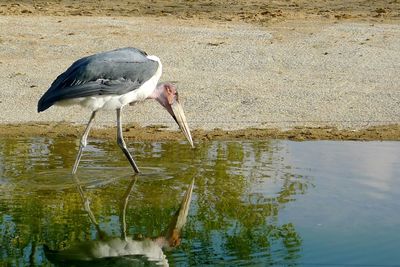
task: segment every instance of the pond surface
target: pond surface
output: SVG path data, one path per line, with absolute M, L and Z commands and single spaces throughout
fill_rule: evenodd
M 176 247 L 162 250 L 166 259 L 160 262 L 171 266 L 238 265 L 261 266 L 275 265 L 322 266 L 400 266 L 400 142 L 341 142 L 329 141 L 297 142 L 277 140 L 255 141 L 218 141 L 197 143 L 194 150 L 187 143 L 169 142 L 127 143 L 143 173 L 136 176 L 114 141 L 92 140 L 85 151 L 75 178 L 70 174 L 78 147 L 77 141 L 70 139 L 28 138 L 0 140 L 0 261 L 10 266 L 57 266 L 61 263 L 68 266 L 68 261 L 61 257 L 55 259 L 48 253 L 76 248 L 74 256 L 86 253 L 93 244 L 104 245 L 101 240 L 128 240 L 141 244 L 146 241 L 156 245 L 157 237 L 164 236 L 192 180 L 195 179 L 192 200 L 180 242 Z M 114 258 L 93 266 L 142 266 L 149 259 L 125 257 L 131 261 L 122 264 Z

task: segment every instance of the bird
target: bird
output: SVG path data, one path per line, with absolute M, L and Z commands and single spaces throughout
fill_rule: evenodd
M 90 201 L 86 196 L 80 181 L 77 177 L 73 177 L 82 200 L 83 207 L 86 212 L 97 233 L 97 237 L 93 240 L 89 240 L 72 244 L 71 246 L 62 250 L 52 250 L 45 244 L 43 245 L 46 258 L 52 263 L 56 264 L 80 266 L 169 266 L 168 259 L 162 250 L 170 250 L 179 246 L 182 240 L 182 231 L 187 221 L 195 181 L 194 177 L 186 190 L 181 202 L 180 206 L 169 221 L 168 227 L 161 233 L 154 237 L 149 237 L 133 238 L 127 235 L 126 216 L 126 212 L 130 195 L 136 183 L 137 178 L 132 179 L 127 188 L 120 202 L 120 209 L 121 237 L 116 237 L 108 236 L 100 227 L 90 207 Z
M 72 170 L 72 174 L 76 173 L 83 151 L 87 144 L 87 138 L 97 112 L 101 110 L 116 110 L 117 124 L 117 143 L 131 165 L 135 173 L 140 173 L 139 168 L 128 150 L 122 134 L 122 128 L 121 111 L 123 107 L 148 99 L 154 99 L 165 108 L 175 121 L 192 147 L 194 147 L 192 138 L 183 109 L 179 101 L 177 87 L 171 82 L 159 82 L 162 72 L 162 65 L 160 60 L 157 56 L 149 55 L 141 49 L 130 47 L 124 47 L 87 56 L 76 61 L 53 81 L 50 87 L 41 97 L 38 102 L 37 111 L 42 112 L 54 105 L 63 106 L 79 105 L 88 109 L 92 112 L 81 139 L 78 153 Z

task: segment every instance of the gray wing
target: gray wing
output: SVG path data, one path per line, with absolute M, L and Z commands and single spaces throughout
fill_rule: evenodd
M 138 88 L 155 74 L 159 66 L 159 62 L 146 58 L 147 54 L 139 49 L 133 48 L 122 48 L 85 57 L 73 63 L 65 72 L 58 76 L 46 93 L 42 96 L 38 103 L 38 112 L 44 111 L 58 101 L 82 97 L 101 95 L 121 95 Z

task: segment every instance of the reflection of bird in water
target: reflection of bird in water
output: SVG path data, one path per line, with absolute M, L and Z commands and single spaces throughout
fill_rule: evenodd
M 132 181 L 125 192 L 121 206 L 120 220 L 122 232 L 120 237 L 108 238 L 100 228 L 89 206 L 89 200 L 85 197 L 84 192 L 76 176 L 77 187 L 83 201 L 84 207 L 88 214 L 91 221 L 95 226 L 100 240 L 82 242 L 60 251 L 50 250 L 45 244 L 44 248 L 46 257 L 53 263 L 58 264 L 65 264 L 79 266 L 141 266 L 145 265 L 156 266 L 169 266 L 165 255 L 162 249 L 169 248 L 174 248 L 180 244 L 180 235 L 187 218 L 194 184 L 194 179 L 186 192 L 179 208 L 173 217 L 167 230 L 161 236 L 154 238 L 147 238 L 139 240 L 135 240 L 126 235 L 126 222 L 125 217 L 128 200 L 133 187 L 136 182 L 136 178 Z
M 148 99 L 155 99 L 166 109 L 177 123 L 192 146 L 193 142 L 182 107 L 179 102 L 177 89 L 172 83 L 157 83 L 162 73 L 162 65 L 159 58 L 155 56 L 149 56 L 145 52 L 135 48 L 124 48 L 97 54 L 82 58 L 72 64 L 65 72 L 58 76 L 46 93 L 41 97 L 38 103 L 38 112 L 44 111 L 55 104 L 66 105 L 78 104 L 93 111 L 80 142 L 80 146 L 72 172 L 76 172 L 83 150 L 87 143 L 87 137 L 96 114 L 98 110 L 117 110 L 117 142 L 137 174 L 139 169 L 129 152 L 124 141 L 122 134 L 121 110 L 124 106 Z

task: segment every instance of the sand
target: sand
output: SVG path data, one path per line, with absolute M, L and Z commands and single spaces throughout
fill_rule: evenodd
M 101 51 L 128 46 L 138 47 L 161 58 L 165 70 L 161 80 L 176 81 L 189 124 L 196 139 L 235 139 L 288 138 L 298 140 L 320 139 L 383 140 L 400 140 L 400 43 L 399 4 L 395 1 L 306 1 L 275 1 L 267 5 L 262 1 L 158 1 L 120 2 L 116 6 L 107 1 L 72 1 L 10 1 L 0 4 L 0 76 L 3 81 L 0 85 L 0 136 L 79 136 L 90 115 L 90 111 L 75 107 L 53 107 L 40 114 L 36 112 L 37 101 L 56 77 L 78 58 Z M 141 140 L 181 139 L 170 116 L 153 101 L 146 101 L 123 109 L 126 137 Z M 115 112 L 101 112 L 96 119 L 96 129 L 92 135 L 98 138 L 115 138 Z

